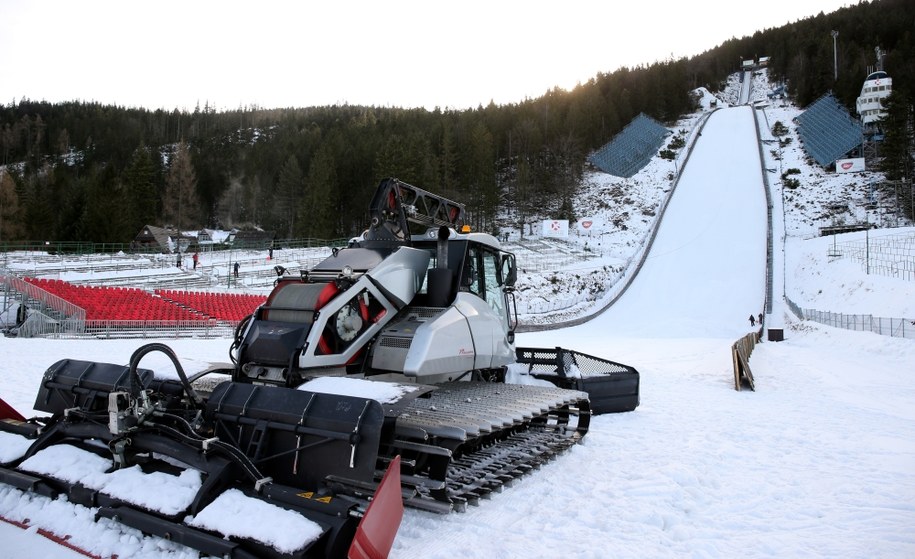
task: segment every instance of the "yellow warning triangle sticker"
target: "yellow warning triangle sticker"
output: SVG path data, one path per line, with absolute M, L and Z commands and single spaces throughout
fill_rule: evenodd
M 334 499 L 330 496 L 316 497 L 315 492 L 310 491 L 306 492 L 297 493 L 296 496 L 307 499 L 315 500 L 319 502 L 325 503 L 329 503 Z

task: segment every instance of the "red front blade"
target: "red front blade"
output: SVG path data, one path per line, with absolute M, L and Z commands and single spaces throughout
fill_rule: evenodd
M 24 417 L 19 413 L 11 406 L 5 402 L 1 397 L 0 399 L 0 420 L 5 420 L 9 419 L 17 421 L 25 421 L 25 417 Z
M 400 456 L 397 456 L 390 464 L 381 482 L 358 527 L 354 538 L 347 555 L 348 559 L 387 559 L 404 513 L 404 509 L 400 481 Z

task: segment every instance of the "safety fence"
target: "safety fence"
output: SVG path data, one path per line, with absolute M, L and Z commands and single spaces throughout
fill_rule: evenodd
M 873 236 L 868 233 L 864 239 L 858 239 L 839 243 L 835 241 L 828 249 L 828 257 L 836 259 L 850 259 L 860 264 L 864 273 L 886 276 L 915 282 L 915 233 Z
M 24 251 L 71 257 L 83 255 L 93 257 L 100 254 L 117 255 L 156 255 L 162 253 L 165 248 L 157 245 L 144 245 L 133 242 L 125 243 L 105 243 L 74 241 L 30 241 L 0 241 L 0 258 L 3 253 Z M 329 239 L 305 238 L 272 239 L 275 250 L 304 249 L 322 247 L 345 247 L 349 239 L 345 238 Z M 267 251 L 267 242 L 259 239 L 255 244 L 238 240 L 232 243 L 201 242 L 194 250 L 220 252 L 235 250 L 259 249 L 263 251 Z
M 557 271 L 569 266 L 584 263 L 602 256 L 600 251 L 584 248 L 579 245 L 557 239 L 548 239 L 530 238 L 503 244 L 503 248 L 514 253 L 521 273 L 540 273 L 550 271 Z
M 740 391 L 743 385 L 747 385 L 752 391 L 755 391 L 755 381 L 749 365 L 749 360 L 753 350 L 761 338 L 761 330 L 749 333 L 735 342 L 732 346 L 732 355 L 734 374 L 734 384 L 735 390 Z
M 850 314 L 802 308 L 786 296 L 786 302 L 793 313 L 800 318 L 843 329 L 858 331 L 866 331 L 886 336 L 915 339 L 915 319 L 909 318 L 893 318 L 879 317 L 867 314 Z

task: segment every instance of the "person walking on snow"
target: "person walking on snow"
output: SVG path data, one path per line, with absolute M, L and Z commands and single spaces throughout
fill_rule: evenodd
M 755 326 L 755 318 L 752 314 L 750 315 L 749 316 L 749 320 L 751 327 Z
M 198 264 L 199 256 L 197 252 L 195 252 L 192 257 L 193 261 L 193 269 L 196 270 Z
M 238 262 L 235 262 L 234 265 L 234 277 L 237 278 L 239 277 L 239 268 L 240 266 Z

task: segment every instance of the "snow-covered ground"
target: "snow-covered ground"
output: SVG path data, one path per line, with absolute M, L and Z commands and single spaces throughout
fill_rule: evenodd
M 766 320 L 784 327 L 785 341 L 758 344 L 750 360 L 757 391 L 734 391 L 730 344 L 751 330 L 747 316 L 763 311 L 766 205 L 748 107 L 721 110 L 711 117 L 679 182 L 642 271 L 619 302 L 592 320 L 574 328 L 519 334 L 518 345 L 567 347 L 635 366 L 641 373 L 641 404 L 634 412 L 594 417 L 584 442 L 504 492 L 465 513 L 442 516 L 408 509 L 391 553 L 391 558 L 512 557 L 915 557 L 915 420 L 915 378 L 908 372 L 915 357 L 914 341 L 835 329 L 795 319 L 781 307 Z M 802 153 L 793 154 L 792 144 L 783 149 L 782 162 L 810 174 L 811 193 L 803 182 L 786 205 L 782 219 L 788 232 L 782 276 L 785 291 L 800 305 L 828 310 L 914 318 L 915 282 L 875 275 L 826 257 L 830 238 L 812 238 L 823 221 L 818 212 L 862 177 L 830 176 L 804 166 Z M 104 522 L 92 523 L 87 509 L 24 494 L 0 485 L 0 515 L 72 534 L 76 543 L 105 556 L 148 558 L 197 558 L 196 552 Z M 0 343 L 0 391 L 7 402 L 29 414 L 43 370 L 60 357 L 126 363 L 139 342 L 7 339 Z M 227 358 L 229 340 L 161 340 L 174 348 L 187 372 Z M 670 183 L 664 170 L 648 168 L 622 186 L 656 207 Z M 34 532 L 0 525 L 7 558 L 35 556 Z M 627 226 L 629 252 L 606 236 L 601 248 L 622 259 L 637 249 L 653 220 L 647 212 Z M 789 107 L 770 107 L 768 118 L 790 123 Z M 46 557 L 72 557 L 72 552 L 58 546 L 39 552 Z M 598 188 L 612 188 L 620 180 L 590 178 Z M 151 355 L 150 368 L 166 367 Z M 776 179 L 772 197 L 782 199 Z

